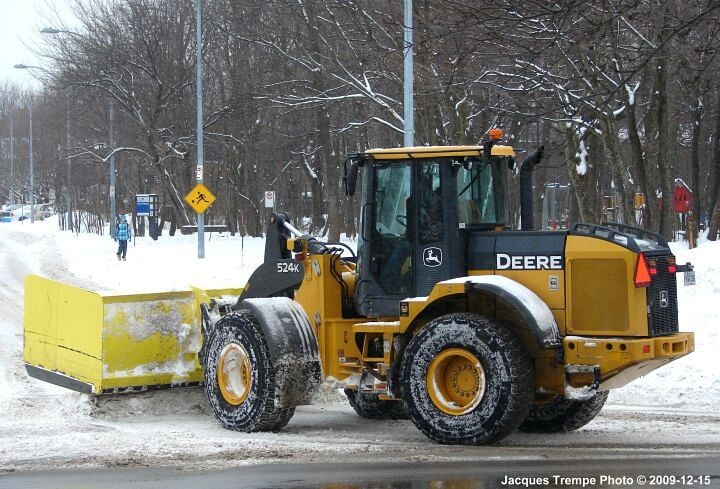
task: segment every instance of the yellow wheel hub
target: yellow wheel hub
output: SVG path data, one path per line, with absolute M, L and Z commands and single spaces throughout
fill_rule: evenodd
M 463 415 L 473 410 L 480 403 L 485 391 L 485 373 L 479 360 L 473 353 L 461 348 L 452 348 L 440 352 L 432 361 L 428 369 L 426 381 L 427 390 L 432 401 L 437 408 L 450 415 Z
M 217 369 L 217 377 L 219 388 L 225 401 L 232 405 L 240 405 L 245 401 L 249 393 L 252 381 L 252 372 L 249 357 L 245 349 L 241 346 L 235 343 L 229 343 L 222 351 L 219 357 Z

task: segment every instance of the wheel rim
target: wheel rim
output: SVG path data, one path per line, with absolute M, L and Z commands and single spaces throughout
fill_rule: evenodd
M 242 346 L 235 343 L 229 343 L 222 351 L 219 357 L 217 369 L 217 377 L 219 388 L 225 401 L 232 405 L 240 405 L 245 401 L 248 395 L 252 381 L 252 371 L 249 357 L 246 351 Z
M 429 395 L 434 405 L 443 412 L 452 415 L 461 415 L 472 411 L 480 402 L 484 395 L 486 383 L 484 369 L 476 356 L 467 350 L 459 348 L 453 348 L 440 352 L 429 365 L 426 382 Z

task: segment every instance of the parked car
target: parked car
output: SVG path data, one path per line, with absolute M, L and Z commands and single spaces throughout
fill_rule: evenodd
M 17 204 L 15 205 L 11 205 L 3 206 L 2 215 L 2 222 L 23 221 L 31 218 L 31 206 L 28 204 Z M 35 220 L 42 220 L 55 214 L 54 202 L 47 203 L 34 204 L 34 216 Z

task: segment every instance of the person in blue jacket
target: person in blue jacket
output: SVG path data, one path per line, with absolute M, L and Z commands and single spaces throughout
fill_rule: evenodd
M 128 242 L 131 238 L 131 231 L 129 223 L 127 221 L 126 215 L 121 214 L 116 225 L 115 236 L 119 244 L 117 254 L 118 261 L 122 260 L 126 261 L 127 247 Z

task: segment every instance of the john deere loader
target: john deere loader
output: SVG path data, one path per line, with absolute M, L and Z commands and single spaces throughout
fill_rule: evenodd
M 510 231 L 506 191 L 508 168 L 515 167 L 515 150 L 495 137 L 481 146 L 427 147 L 371 150 L 349 156 L 345 163 L 345 192 L 352 197 L 360 177 L 358 250 L 322 242 L 295 229 L 286 213 L 274 214 L 268 229 L 264 261 L 238 295 L 228 301 L 230 291 L 188 291 L 183 297 L 92 298 L 53 283 L 55 293 L 41 293 L 49 284 L 31 278 L 27 285 L 25 358 L 31 375 L 96 394 L 202 381 L 217 419 L 229 429 L 249 432 L 279 430 L 289 422 L 297 406 L 309 403 L 325 377 L 342 379 L 349 403 L 361 417 L 384 419 L 409 418 L 426 436 L 440 443 L 480 445 L 500 440 L 517 429 L 530 432 L 568 432 L 587 424 L 601 409 L 610 391 L 693 351 L 693 333 L 679 333 L 676 276 L 692 266 L 677 264 L 665 239 L 653 232 L 622 224 L 576 224 L 566 231 Z M 525 178 L 543 155 L 539 149 L 523 162 L 519 171 Z M 93 318 L 73 318 L 83 300 L 92 305 Z M 87 345 L 73 341 L 81 326 L 94 335 Z M 186 367 L 178 377 L 165 368 L 179 362 Z M 531 208 L 523 206 L 523 228 L 529 228 Z M 522 185 L 522 203 L 531 202 L 529 185 Z M 124 361 L 117 350 L 122 343 Z

